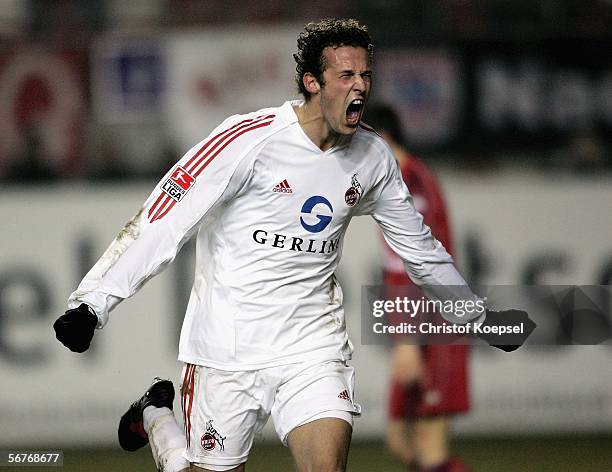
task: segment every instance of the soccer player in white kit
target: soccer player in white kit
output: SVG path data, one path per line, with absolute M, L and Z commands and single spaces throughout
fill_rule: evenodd
M 396 162 L 385 142 L 360 120 L 372 86 L 372 44 L 366 28 L 354 20 L 325 20 L 307 25 L 298 40 L 296 80 L 305 101 L 287 102 L 280 106 L 229 118 L 195 146 L 166 174 L 137 215 L 126 226 L 69 298 L 69 310 L 55 323 L 57 338 L 78 353 L 87 349 L 95 328 L 107 324 L 109 311 L 172 261 L 185 241 L 197 232 L 196 275 L 180 337 L 179 360 L 185 363 L 181 393 L 184 421 L 183 437 L 169 408 L 173 394 L 158 381 L 134 407 L 137 417 L 144 411 L 144 430 L 133 427 L 133 417 L 124 426 L 135 435 L 151 442 L 158 466 L 168 470 L 243 470 L 255 435 L 271 415 L 280 440 L 289 447 L 299 470 L 345 470 L 354 416 L 361 412 L 354 399 L 353 370 L 348 364 L 353 349 L 346 332 L 341 289 L 334 275 L 340 259 L 344 235 L 352 216 L 370 214 L 380 226 L 389 245 L 401 257 L 411 278 L 419 285 L 467 286 L 444 247 L 434 239 L 415 209 Z M 164 439 L 157 442 L 152 438 L 161 420 Z M 166 400 L 155 403 L 159 388 Z

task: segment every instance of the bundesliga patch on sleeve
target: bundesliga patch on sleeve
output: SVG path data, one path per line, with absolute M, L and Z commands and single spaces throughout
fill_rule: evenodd
M 163 184 L 161 188 L 166 194 L 176 201 L 180 201 L 187 192 L 193 185 L 196 179 L 180 166 L 177 166 L 172 172 L 171 176 Z

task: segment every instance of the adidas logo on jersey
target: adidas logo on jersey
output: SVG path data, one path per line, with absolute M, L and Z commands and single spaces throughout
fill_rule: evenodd
M 347 390 L 344 390 L 338 394 L 338 398 L 344 400 L 351 402 L 351 400 L 349 394 Z
M 285 193 L 289 194 L 293 193 L 293 191 L 290 186 L 287 180 L 288 179 L 286 179 L 276 185 L 272 190 L 273 192 L 280 193 Z

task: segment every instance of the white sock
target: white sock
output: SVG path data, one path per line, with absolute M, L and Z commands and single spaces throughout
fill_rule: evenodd
M 147 406 L 143 411 L 143 426 L 148 435 L 149 433 L 149 429 L 151 424 L 158 418 L 162 416 L 169 415 L 174 416 L 173 412 L 170 408 L 164 407 Z
M 165 407 L 159 408 L 152 406 L 147 406 L 143 412 L 143 426 L 148 435 L 153 457 L 158 470 L 165 472 L 177 472 L 189 468 L 190 464 L 184 457 L 186 442 L 183 431 L 178 424 L 172 410 Z

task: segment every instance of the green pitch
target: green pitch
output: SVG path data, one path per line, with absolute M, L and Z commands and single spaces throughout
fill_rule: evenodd
M 546 472 L 599 472 L 612 469 L 612 438 L 600 436 L 592 437 L 579 436 L 575 437 L 544 437 L 496 439 L 472 439 L 455 441 L 454 450 L 477 472 L 512 472 L 523 471 Z M 107 471 L 154 472 L 155 468 L 148 447 L 136 453 L 127 453 L 117 449 L 84 451 L 64 450 L 64 468 L 41 468 L 11 467 L 10 470 L 40 472 L 44 470 L 55 470 L 63 472 L 98 472 Z M 404 468 L 390 457 L 381 443 L 369 442 L 354 442 L 351 447 L 348 470 L 352 472 L 406 472 Z M 281 446 L 266 444 L 256 444 L 247 466 L 248 472 L 272 472 L 293 471 L 294 467 L 288 449 Z

